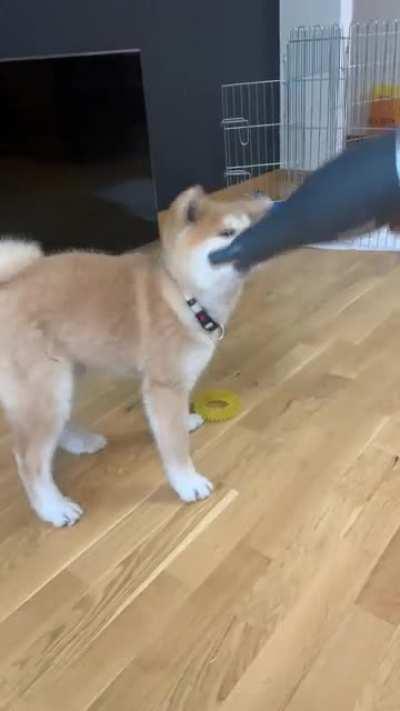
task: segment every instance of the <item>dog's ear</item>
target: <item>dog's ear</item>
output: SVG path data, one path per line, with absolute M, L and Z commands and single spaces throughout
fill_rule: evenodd
M 173 207 L 179 212 L 180 216 L 185 222 L 193 224 L 197 222 L 200 217 L 205 198 L 205 194 L 203 188 L 200 186 L 193 186 L 179 195 L 173 204 Z
M 198 201 L 194 199 L 191 199 L 187 207 L 186 216 L 187 221 L 191 223 L 195 223 L 197 221 L 199 214 L 199 209 Z
M 243 209 L 245 213 L 247 213 L 252 223 L 258 222 L 261 218 L 269 212 L 272 207 L 273 203 L 269 196 L 262 193 L 258 193 L 247 199 L 243 204 Z

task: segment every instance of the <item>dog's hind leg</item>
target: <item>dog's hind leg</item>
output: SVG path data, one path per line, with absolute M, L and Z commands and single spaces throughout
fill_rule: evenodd
M 53 457 L 60 437 L 70 413 L 73 388 L 72 369 L 68 363 L 60 361 L 47 362 L 44 367 L 38 367 L 36 374 L 31 371 L 25 380 L 15 378 L 9 384 L 8 391 L 11 397 L 6 398 L 5 406 L 7 415 L 12 427 L 14 438 L 14 451 L 19 474 L 32 507 L 41 519 L 59 527 L 73 525 L 82 516 L 82 510 L 79 505 L 61 493 L 54 481 L 52 470 Z
M 88 431 L 70 422 L 65 427 L 61 435 L 59 442 L 59 446 L 66 451 L 76 455 L 96 453 L 105 447 L 107 443 L 107 439 L 102 435 Z
M 106 446 L 107 440 L 103 435 L 91 432 L 80 426 L 73 421 L 69 421 L 65 426 L 59 440 L 59 447 L 70 453 L 77 455 L 86 454 L 92 454 L 98 452 Z M 74 365 L 74 375 L 76 379 L 85 377 L 87 372 L 86 367 L 79 363 Z

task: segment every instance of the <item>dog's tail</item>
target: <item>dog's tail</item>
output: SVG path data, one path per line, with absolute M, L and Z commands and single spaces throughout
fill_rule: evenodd
M 9 281 L 43 255 L 42 251 L 39 245 L 34 242 L 30 242 L 6 236 L 0 239 L 0 284 Z

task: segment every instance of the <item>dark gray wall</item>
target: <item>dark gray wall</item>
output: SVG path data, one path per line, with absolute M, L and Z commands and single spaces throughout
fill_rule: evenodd
M 220 85 L 225 82 L 277 78 L 279 71 L 279 0 L 202 0 L 112 0 L 33 0 L 0 0 L 0 57 L 36 56 L 45 54 L 137 48 L 142 50 L 144 74 L 154 169 L 157 183 L 159 207 L 163 209 L 179 190 L 194 182 L 203 184 L 209 189 L 220 187 L 223 181 L 223 144 L 220 126 Z

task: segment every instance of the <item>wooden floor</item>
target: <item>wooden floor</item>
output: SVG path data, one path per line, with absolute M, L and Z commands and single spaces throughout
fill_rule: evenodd
M 400 711 L 400 261 L 398 256 L 304 250 L 270 262 L 251 283 L 226 338 L 205 379 L 206 385 L 232 387 L 243 399 L 243 414 L 227 424 L 206 426 L 192 438 L 196 466 L 216 483 L 215 496 L 200 505 L 183 506 L 165 484 L 134 388 L 125 382 L 91 382 L 79 402 L 80 415 L 112 440 L 107 451 L 92 457 L 59 456 L 57 464 L 62 487 L 84 505 L 87 515 L 74 529 L 57 531 L 40 523 L 30 512 L 17 482 L 5 427 L 0 430 L 0 709 L 31 711 Z

